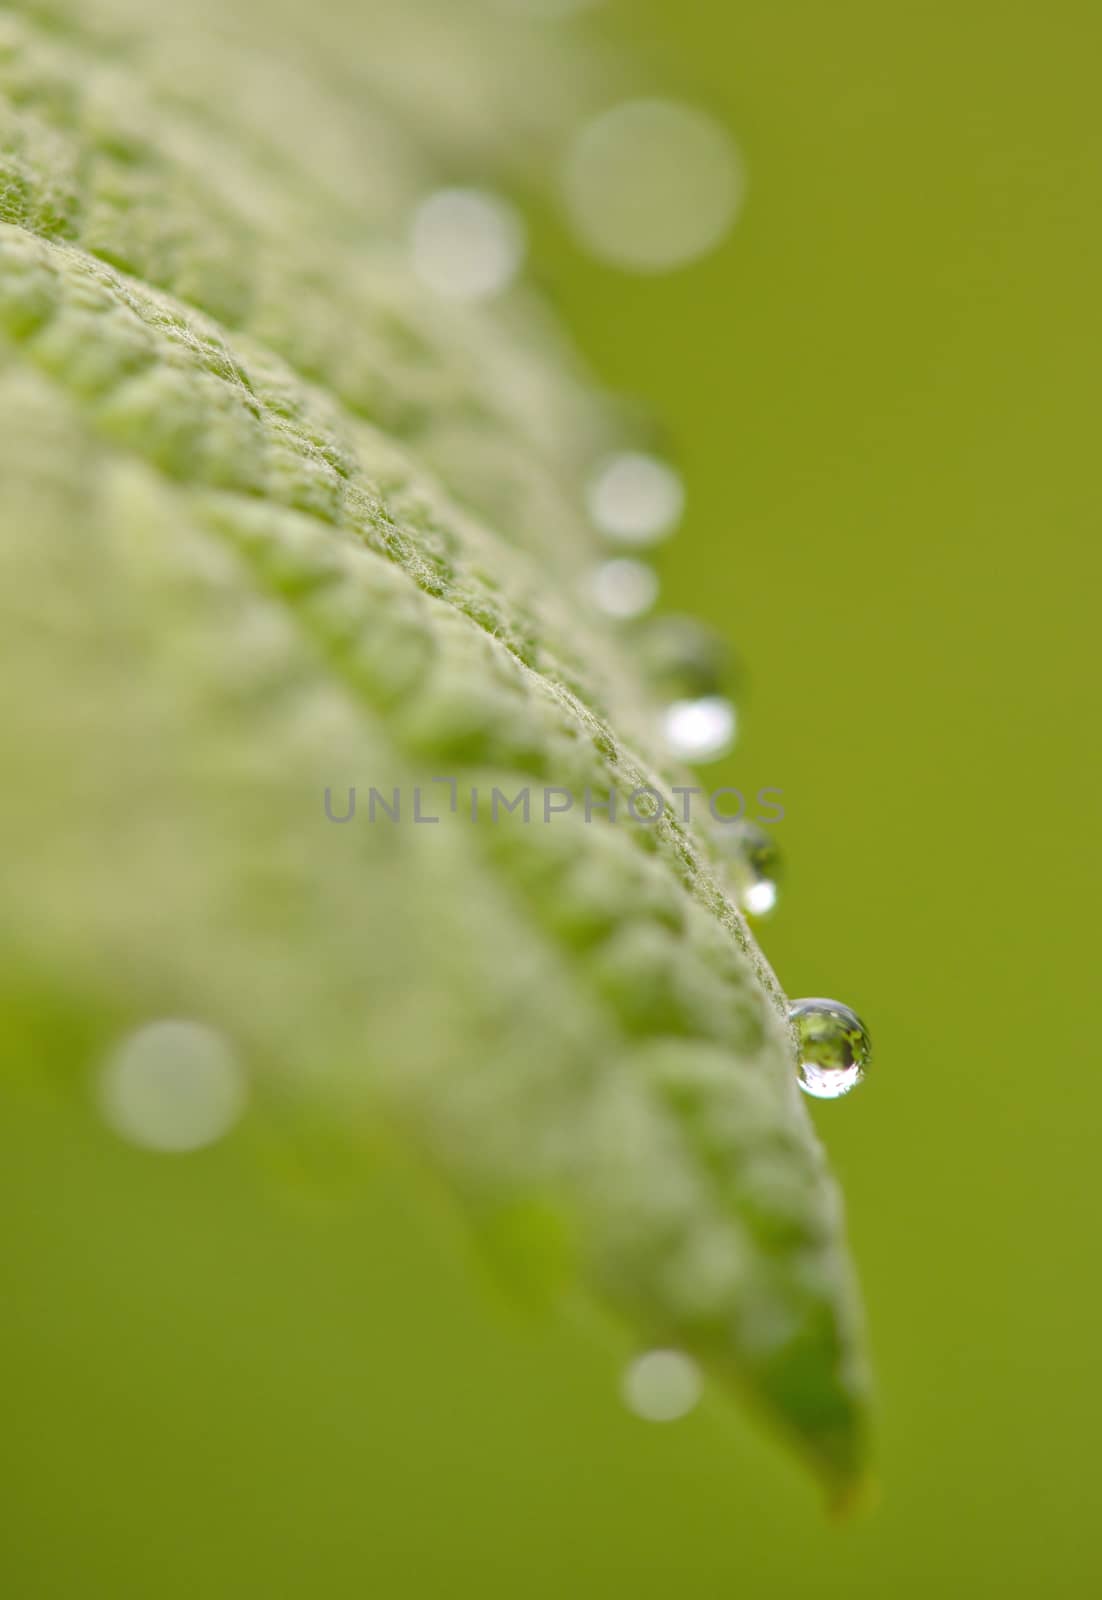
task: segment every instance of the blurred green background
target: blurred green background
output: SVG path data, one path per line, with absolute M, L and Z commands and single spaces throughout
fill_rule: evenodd
M 753 673 L 741 743 L 718 777 L 785 790 L 786 892 L 761 940 L 788 993 L 839 995 L 873 1028 L 876 1065 L 862 1093 L 814 1113 L 846 1194 L 879 1375 L 878 1504 L 848 1525 L 831 1525 L 799 1467 L 716 1394 L 676 1426 L 648 1427 L 618 1402 L 618 1337 L 511 1307 L 396 1172 L 319 1174 L 243 1137 L 177 1163 L 118 1146 L 81 1106 L 6 1099 L 0 1153 L 3 1568 L 12 1596 L 681 1595 L 1090 1594 L 1102 1580 L 1095 1440 L 1102 1429 L 1102 1298 L 1097 1279 L 1099 1077 L 1087 1032 L 1096 940 L 1097 301 L 1102 273 L 1102 131 L 1096 81 L 1102 21 L 1094 5 L 797 3 L 613 0 L 584 25 L 649 62 L 666 91 L 707 105 L 733 130 L 748 163 L 749 199 L 729 242 L 702 263 L 659 278 L 637 278 L 594 264 L 547 212 L 535 215 L 536 263 L 604 383 L 646 401 L 669 426 L 690 490 L 685 529 L 660 556 L 665 600 L 728 631 Z

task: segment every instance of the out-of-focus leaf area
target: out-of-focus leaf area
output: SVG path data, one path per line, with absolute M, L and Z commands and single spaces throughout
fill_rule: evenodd
M 1100 1090 L 1079 1065 L 1093 849 L 1091 341 L 1100 252 L 1094 10 L 1067 0 L 1039 20 L 998 7 L 728 6 L 705 0 L 184 0 L 36 0 L 0 10 L 0 1361 L 5 1389 L 0 1583 L 22 1597 L 617 1595 L 1084 1594 L 1099 1582 L 1089 1447 L 1102 1416 L 1090 1181 Z M 785 995 L 838 995 L 870 1023 L 876 1055 L 853 1098 L 812 1108 L 801 1096 Z M 707 799 L 718 788 L 753 812 L 768 791 L 773 839 L 736 852 Z M 877 1360 L 875 1406 L 855 1260 Z

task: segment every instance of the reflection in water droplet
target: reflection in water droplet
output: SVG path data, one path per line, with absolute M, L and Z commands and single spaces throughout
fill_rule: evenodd
M 525 228 L 514 208 L 496 195 L 475 189 L 443 189 L 425 198 L 414 215 L 411 243 L 413 267 L 420 280 L 439 296 L 460 301 L 481 301 L 503 292 L 516 277 L 525 253 Z
M 680 759 L 696 763 L 717 760 L 728 752 L 733 745 L 737 726 L 734 705 L 726 698 L 717 694 L 694 699 L 673 701 L 664 711 L 662 724 L 664 739 L 671 754 Z
M 632 558 L 618 558 L 601 563 L 590 575 L 590 590 L 594 603 L 606 615 L 619 620 L 626 620 L 642 615 L 655 603 L 659 590 L 659 581 L 652 568 Z
M 247 1096 L 245 1076 L 231 1045 L 221 1033 L 197 1021 L 164 1020 L 145 1025 L 123 1038 L 103 1066 L 96 1089 L 101 1114 L 114 1131 L 129 1142 L 161 1152 L 190 1152 L 211 1144 L 225 1135 L 243 1114 Z
M 693 1409 L 700 1397 L 701 1387 L 697 1366 L 687 1355 L 675 1350 L 655 1350 L 639 1356 L 626 1368 L 622 1381 L 622 1394 L 625 1406 L 641 1419 L 654 1422 L 667 1422 L 677 1420 Z
M 684 488 L 680 477 L 673 468 L 655 457 L 636 452 L 625 452 L 609 458 L 599 466 L 590 483 L 587 495 L 589 514 L 596 528 L 607 537 L 627 544 L 646 545 L 656 543 L 673 531 L 681 517 L 684 505 Z
M 746 886 L 741 893 L 740 898 L 741 909 L 748 915 L 761 916 L 768 915 L 775 907 L 778 895 L 777 883 L 772 880 L 764 879 Z
M 745 185 L 741 161 L 728 132 L 712 118 L 695 108 L 660 99 L 625 102 L 600 115 L 581 129 L 569 152 L 564 173 L 564 197 L 569 218 L 582 244 L 604 261 L 640 273 L 663 272 L 689 263 L 716 247 L 731 226 L 742 203 Z
M 721 824 L 716 831 L 722 848 L 730 863 L 731 875 L 735 882 L 737 902 L 744 913 L 754 916 L 765 916 L 776 906 L 781 865 L 780 851 L 774 839 L 759 824 L 743 819 Z
M 792 1002 L 787 1013 L 796 1030 L 799 1048 L 799 1083 L 804 1092 L 818 1099 L 833 1099 L 845 1095 L 860 1083 L 871 1059 L 871 1042 L 864 1024 L 850 1008 L 839 1002 L 822 998 L 808 998 Z

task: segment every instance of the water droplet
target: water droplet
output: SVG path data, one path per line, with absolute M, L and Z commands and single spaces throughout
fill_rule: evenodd
M 413 268 L 423 283 L 440 297 L 467 302 L 485 300 L 503 292 L 516 277 L 525 254 L 525 229 L 515 209 L 495 194 L 476 189 L 452 188 L 434 192 L 421 203 L 414 216 L 411 241 Z
M 590 575 L 590 592 L 596 607 L 606 615 L 621 620 L 629 620 L 645 613 L 656 601 L 659 590 L 659 581 L 652 568 L 632 558 L 618 558 L 601 563 Z
M 187 1020 L 161 1020 L 141 1027 L 124 1037 L 103 1065 L 97 1085 L 98 1104 L 105 1120 L 122 1139 L 161 1152 L 188 1152 L 210 1145 L 228 1133 L 243 1113 L 247 1096 L 245 1075 L 228 1040 L 219 1032 L 199 1022 Z
M 563 180 L 567 214 L 581 242 L 603 261 L 640 273 L 658 273 L 685 265 L 712 250 L 726 234 L 740 209 L 745 187 L 741 158 L 727 131 L 711 117 L 695 108 L 659 98 L 623 102 L 583 126 L 568 154 Z
M 853 1010 L 838 1001 L 821 998 L 808 998 L 792 1002 L 787 1013 L 796 1030 L 799 1047 L 799 1083 L 804 1092 L 818 1099 L 834 1099 L 849 1093 L 862 1079 L 871 1059 L 871 1043 L 865 1026 Z
M 724 639 L 714 630 L 692 617 L 673 614 L 659 617 L 647 622 L 632 640 L 641 667 L 659 698 L 665 700 L 692 699 L 721 694 L 736 677 L 732 669 L 731 653 Z
M 625 452 L 609 458 L 597 467 L 587 491 L 587 505 L 592 522 L 606 537 L 626 544 L 649 545 L 657 542 L 671 533 L 681 518 L 685 498 L 682 480 L 672 467 L 655 457 L 639 452 Z
M 698 1368 L 692 1359 L 680 1351 L 659 1349 L 644 1353 L 628 1365 L 622 1378 L 622 1394 L 625 1406 L 641 1419 L 654 1422 L 669 1422 L 679 1419 L 693 1409 L 700 1397 L 701 1386 Z
M 781 864 L 780 851 L 774 839 L 759 824 L 743 819 L 720 824 L 716 830 L 722 848 L 730 863 L 731 874 L 736 884 L 736 897 L 741 910 L 748 915 L 765 916 L 776 906 Z
M 663 735 L 670 753 L 680 759 L 694 763 L 702 763 L 721 759 L 733 746 L 737 725 L 735 708 L 727 698 L 716 694 L 695 699 L 675 700 L 664 710 L 662 724 Z

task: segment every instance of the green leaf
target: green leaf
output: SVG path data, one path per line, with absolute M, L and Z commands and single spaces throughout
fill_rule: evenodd
M 627 659 L 576 604 L 591 545 L 577 507 L 579 474 L 609 425 L 542 313 L 519 294 L 496 315 L 440 307 L 410 279 L 399 222 L 425 175 L 417 141 L 372 101 L 360 112 L 334 72 L 287 110 L 278 74 L 267 84 L 276 142 L 258 112 L 172 78 L 140 8 L 122 6 L 128 48 L 109 48 L 66 6 L 0 22 L 0 764 L 2 994 L 9 1063 L 82 1089 L 89 1061 L 150 1016 L 194 1015 L 225 1029 L 250 1063 L 260 1118 L 319 1121 L 364 1151 L 393 1138 L 443 1178 L 493 1253 L 532 1276 L 583 1283 L 649 1339 L 690 1349 L 790 1433 L 836 1490 L 863 1468 L 866 1376 L 837 1194 L 798 1096 L 784 998 L 696 836 L 669 812 L 651 828 L 537 815 L 543 785 L 603 795 L 676 782 L 651 743 L 652 711 Z M 369 137 L 378 190 L 344 173 L 314 121 Z M 420 828 L 407 815 L 415 785 L 438 814 L 454 776 L 463 810 Z M 486 818 L 491 790 L 535 793 L 537 816 Z M 404 821 L 365 818 L 370 788 L 404 796 Z M 327 820 L 325 790 L 339 815 L 356 787 L 358 815 L 345 827 Z M 246 42 L 211 73 L 253 65 Z M 483 796 L 480 826 L 466 820 L 472 788 Z

